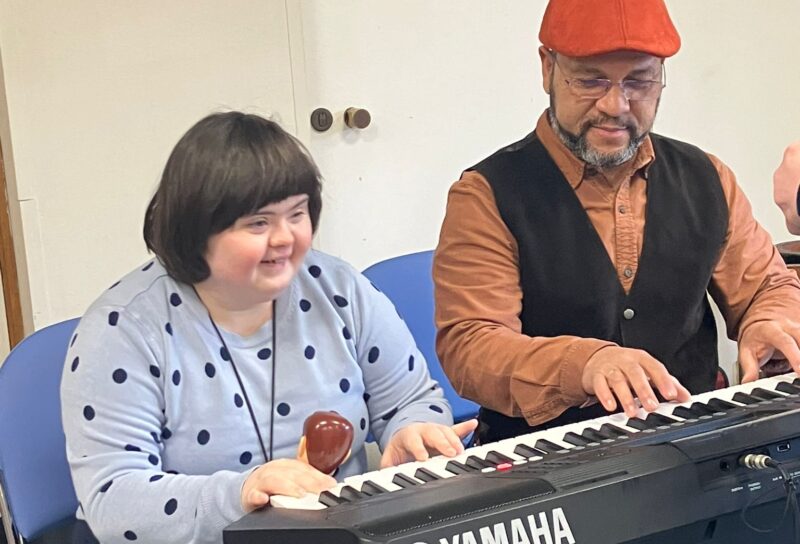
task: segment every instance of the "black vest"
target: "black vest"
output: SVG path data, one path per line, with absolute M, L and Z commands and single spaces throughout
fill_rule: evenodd
M 520 284 L 523 296 L 521 318 L 523 334 L 548 337 L 564 335 L 605 339 L 626 347 L 641 348 L 663 363 L 693 394 L 712 390 L 718 364 L 716 327 L 706 291 L 726 238 L 728 210 L 717 171 L 704 152 L 691 145 L 651 134 L 656 159 L 648 170 L 646 224 L 638 270 L 628 295 L 624 292 L 613 264 L 596 230 L 571 187 L 534 133 L 524 139 L 503 149 L 473 167 L 487 179 L 493 191 L 500 215 L 518 244 Z M 522 418 L 513 418 L 482 408 L 479 440 L 484 443 L 522 433 L 604 415 L 603 407 L 596 405 L 586 409 L 571 408 L 556 419 L 536 427 L 529 427 Z

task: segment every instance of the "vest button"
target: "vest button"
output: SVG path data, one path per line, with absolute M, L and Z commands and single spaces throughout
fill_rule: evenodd
M 635 315 L 635 311 L 631 308 L 627 308 L 623 311 L 623 315 L 624 319 L 629 320 L 633 319 Z
M 627 278 L 631 278 L 633 275 L 633 271 L 630 267 L 626 267 L 623 271 L 623 275 Z

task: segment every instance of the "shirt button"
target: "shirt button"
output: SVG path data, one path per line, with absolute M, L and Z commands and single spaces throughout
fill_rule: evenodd
M 623 275 L 627 278 L 631 278 L 633 275 L 633 271 L 630 267 L 626 267 L 623 272 Z
M 621 206 L 618 207 L 618 212 L 621 214 L 625 214 L 627 211 L 626 207 L 621 205 Z
M 630 308 L 626 308 L 623 312 L 623 317 L 627 320 L 632 320 L 635 315 L 635 314 L 634 310 Z

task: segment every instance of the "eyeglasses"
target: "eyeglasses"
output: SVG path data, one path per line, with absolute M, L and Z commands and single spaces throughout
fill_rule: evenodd
M 613 86 L 618 85 L 627 101 L 645 101 L 657 99 L 667 84 L 665 66 L 662 62 L 662 76 L 660 81 L 650 80 L 626 79 L 616 82 L 603 78 L 563 78 L 575 96 L 579 98 L 597 100 L 605 96 Z M 563 71 L 554 56 L 554 62 Z

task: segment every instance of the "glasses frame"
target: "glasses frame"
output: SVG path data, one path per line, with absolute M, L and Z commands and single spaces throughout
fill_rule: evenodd
M 562 77 L 570 90 L 576 97 L 583 99 L 599 100 L 607 95 L 613 86 L 619 86 L 622 94 L 628 102 L 644 102 L 658 99 L 667 85 L 667 78 L 665 62 L 661 62 L 661 80 L 641 80 L 625 79 L 614 82 L 607 78 L 592 78 Z M 630 88 L 626 88 L 626 82 L 650 83 L 654 85 L 652 95 L 645 98 L 631 98 L 630 93 L 633 92 Z M 598 84 L 598 91 L 603 91 L 596 96 L 592 93 L 586 94 L 585 90 L 579 90 L 576 86 L 575 82 L 588 82 L 590 81 Z M 550 52 L 554 63 L 564 73 L 563 67 L 559 64 L 555 52 Z

